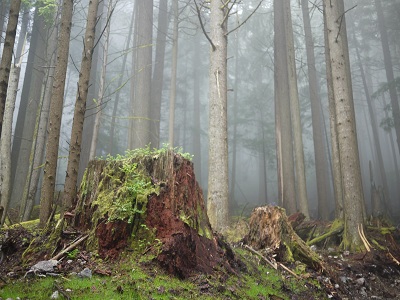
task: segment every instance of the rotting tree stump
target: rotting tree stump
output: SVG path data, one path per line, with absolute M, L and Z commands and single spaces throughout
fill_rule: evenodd
M 284 209 L 277 206 L 256 207 L 251 214 L 249 225 L 249 233 L 243 238 L 243 243 L 255 250 L 267 250 L 268 253 L 276 255 L 275 259 L 281 262 L 299 261 L 316 270 L 320 271 L 324 269 L 322 263 L 317 254 L 313 252 L 299 236 L 294 231 L 286 214 Z
M 125 249 L 147 253 L 152 250 L 159 264 L 171 274 L 184 278 L 197 273 L 211 273 L 216 267 L 222 267 L 229 271 L 234 271 L 238 264 L 231 249 L 213 232 L 207 216 L 201 189 L 196 181 L 192 162 L 171 151 L 160 154 L 146 155 L 123 162 L 104 160 L 96 160 L 90 162 L 80 189 L 75 210 L 70 215 L 68 224 L 76 230 L 89 233 L 89 237 L 86 243 L 87 248 L 97 252 L 103 258 L 117 258 L 121 252 Z M 142 195 L 129 192 L 129 188 L 134 189 L 132 185 L 126 189 L 127 176 L 141 176 L 145 186 L 152 191 L 149 195 Z M 126 215 L 122 208 L 120 218 L 116 217 L 119 208 L 115 209 L 114 204 L 123 207 L 127 203 L 131 203 L 132 215 Z M 134 165 L 136 174 L 128 174 L 126 165 Z M 119 197 L 133 197 L 122 205 Z M 143 248 L 144 240 L 147 244 Z

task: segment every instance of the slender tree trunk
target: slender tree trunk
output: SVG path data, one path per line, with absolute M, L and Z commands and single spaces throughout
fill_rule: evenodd
M 96 111 L 98 108 L 97 98 L 99 91 L 99 84 L 100 78 L 98 69 L 98 65 L 101 65 L 96 63 L 91 68 L 87 98 L 86 103 L 86 111 L 84 120 L 83 135 L 81 147 L 81 153 L 79 162 L 78 177 L 78 185 L 82 179 L 87 166 L 88 165 L 91 145 L 92 138 L 94 133 L 94 127 L 96 115 Z M 96 24 L 96 30 L 95 41 L 101 39 L 105 25 L 101 18 L 99 17 L 103 15 L 103 9 L 104 5 L 100 5 L 98 9 L 97 16 L 99 21 Z M 100 47 L 96 47 L 93 51 L 92 56 L 92 60 L 96 62 L 103 60 L 102 55 L 100 51 Z
M 105 90 L 104 83 L 106 78 L 106 74 L 108 59 L 109 38 L 110 34 L 111 21 L 111 17 L 113 9 L 113 1 L 109 0 L 108 5 L 106 0 L 104 2 L 104 6 L 107 6 L 106 28 L 105 30 L 103 50 L 103 56 L 102 54 L 103 60 L 102 69 L 100 78 L 98 95 L 97 100 L 98 109 L 95 118 L 93 134 L 91 142 L 90 152 L 89 156 L 89 160 L 93 160 L 95 158 L 99 132 L 100 122 L 102 111 L 102 106 L 104 94 L 104 88 Z
M 373 143 L 376 153 L 378 161 L 379 169 L 380 174 L 382 182 L 384 195 L 383 199 L 383 203 L 385 207 L 385 213 L 389 215 L 391 214 L 389 209 L 388 202 L 390 202 L 390 197 L 388 183 L 383 158 L 380 141 L 379 139 L 378 126 L 375 113 L 372 106 L 372 102 L 369 91 L 363 66 L 361 60 L 360 54 L 359 52 L 358 45 L 356 44 L 355 51 L 356 49 L 356 53 L 359 69 L 360 67 L 361 76 L 364 88 L 364 90 L 367 102 L 371 125 L 373 137 Z M 355 42 L 357 43 L 356 40 L 354 37 Z
M 237 158 L 237 139 L 238 105 L 238 90 L 240 89 L 239 76 L 239 68 L 238 64 L 239 60 L 239 28 L 235 33 L 234 59 L 235 63 L 234 68 L 235 68 L 234 75 L 234 80 L 233 103 L 233 114 L 232 125 L 233 129 L 232 134 L 232 141 L 231 145 L 232 153 L 231 173 L 230 194 L 230 200 L 235 201 L 236 172 Z M 237 24 L 239 24 L 239 18 L 237 14 Z M 262 125 L 262 120 L 260 120 L 260 121 Z
M 12 56 L 16 35 L 16 30 L 18 22 L 18 18 L 21 4 L 21 0 L 13 0 L 10 5 L 9 20 L 7 26 L 6 35 L 4 44 L 3 53 L 1 58 L 0 69 L 0 135 L 2 131 L 3 118 L 5 107 L 6 100 L 7 96 L 7 91 L 12 61 Z
M 57 62 L 55 66 L 54 81 L 50 106 L 50 112 L 48 128 L 48 137 L 46 147 L 46 155 L 45 160 L 44 175 L 42 184 L 40 216 L 40 222 L 39 226 L 43 228 L 46 224 L 50 216 L 54 197 L 59 143 L 61 122 L 66 74 L 69 54 L 69 47 L 74 0 L 64 0 L 62 10 L 60 30 L 57 47 Z
M 328 198 L 329 186 L 328 173 L 327 156 L 325 152 L 324 131 L 323 133 L 324 126 L 322 113 L 322 109 L 316 70 L 315 63 L 314 44 L 309 13 L 308 0 L 301 0 L 306 45 L 307 61 L 308 67 L 309 87 L 312 118 L 312 124 L 314 149 L 316 176 L 318 203 L 318 213 L 320 218 L 324 220 L 329 220 L 329 207 Z
M 3 207 L 3 213 L 0 222 L 0 227 L 4 224 L 6 217 L 11 194 L 11 150 L 12 122 L 18 88 L 19 77 L 21 68 L 20 63 L 17 65 L 11 65 L 10 78 L 7 94 L 7 98 L 5 106 L 3 121 L 0 144 L 0 189 L 0 206 Z
M 202 179 L 202 175 L 201 136 L 201 112 L 200 93 L 201 77 L 199 74 L 199 62 L 201 61 L 200 54 L 200 40 L 198 36 L 194 37 L 192 68 L 193 72 L 193 125 L 194 129 L 193 136 L 193 144 L 194 150 L 193 152 L 194 156 L 193 161 L 197 178 L 200 183 Z
M 162 95 L 164 76 L 165 51 L 169 20 L 168 15 L 168 0 L 160 0 L 159 9 L 157 31 L 156 47 L 155 54 L 155 62 L 153 75 L 152 80 L 152 87 L 151 94 L 152 104 L 150 112 L 151 116 L 151 145 L 155 147 L 159 147 L 160 141 L 160 129 L 161 109 Z
M 298 92 L 296 67 L 295 58 L 295 54 L 291 13 L 290 0 L 285 0 L 284 9 L 286 45 L 287 60 L 289 84 L 290 107 L 293 135 L 295 160 L 296 180 L 296 188 L 298 200 L 298 205 L 299 211 L 303 213 L 308 220 L 309 218 L 309 210 L 308 203 L 306 179 L 305 175 L 304 154 L 302 134 L 302 128 L 300 116 L 300 112 Z
M 3 43 L 4 42 L 3 37 L 4 24 L 7 16 L 8 11 L 7 4 L 8 6 L 8 1 L 1 1 L 0 6 L 0 47 Z M 1 51 L 1 46 L 0 49 Z M 1 55 L 0 57 L 1 59 Z
M 28 60 L 29 64 L 26 71 L 24 79 L 24 85 L 22 90 L 20 106 L 18 113 L 17 126 L 15 130 L 12 158 L 13 164 L 13 173 L 12 206 L 18 205 L 23 197 L 23 189 L 20 187 L 25 185 L 30 175 L 28 171 L 31 166 L 31 151 L 33 142 L 34 131 L 37 118 L 36 119 L 42 92 L 41 88 L 45 73 L 43 66 L 46 64 L 44 52 L 46 54 L 46 43 L 45 39 L 46 33 L 46 29 L 44 17 L 38 12 L 35 15 L 34 25 L 32 29 L 31 48 L 28 55 Z M 37 11 L 39 11 L 40 6 L 38 4 Z
M 275 115 L 276 143 L 277 151 L 278 192 L 280 205 L 286 209 L 288 214 L 297 212 L 296 201 L 294 166 L 292 137 L 292 130 L 290 114 L 290 97 L 288 89 L 288 77 L 287 56 L 281 54 L 282 49 L 286 49 L 284 14 L 284 2 L 281 0 L 274 0 L 274 63 Z
M 42 84 L 43 98 L 42 96 L 40 111 L 40 119 L 37 131 L 35 134 L 37 136 L 36 141 L 32 146 L 31 154 L 34 154 L 32 168 L 30 175 L 29 188 L 22 201 L 26 198 L 26 206 L 23 211 L 23 205 L 21 205 L 21 212 L 23 213 L 21 221 L 25 221 L 29 220 L 35 201 L 40 176 L 42 173 L 41 165 L 43 164 L 43 160 L 47 133 L 46 129 L 48 122 L 52 88 L 53 84 L 54 70 L 54 66 L 56 62 L 56 53 L 58 29 L 56 23 L 55 26 L 47 30 L 47 48 L 46 59 L 47 63 L 46 74 Z M 57 15 L 55 15 L 55 19 L 57 19 Z
M 329 52 L 329 63 L 331 67 L 332 82 L 327 83 L 333 87 L 336 120 L 335 121 L 341 166 L 341 175 L 343 186 L 344 222 L 345 226 L 342 246 L 346 249 L 359 251 L 364 247 L 358 230 L 363 230 L 364 224 L 363 208 L 364 204 L 364 200 L 361 177 L 354 108 L 349 67 L 349 56 L 347 42 L 344 9 L 343 0 L 334 1 L 324 0 L 324 9 L 327 32 L 327 37 L 326 52 Z
M 84 42 L 84 49 L 82 53 L 82 59 L 81 68 L 79 76 L 78 88 L 75 105 L 73 122 L 72 126 L 70 144 L 68 161 L 66 178 L 64 187 L 63 204 L 63 211 L 69 211 L 73 208 L 74 200 L 76 196 L 76 189 L 78 178 L 78 173 L 80 158 L 83 132 L 89 84 L 90 74 L 92 63 L 92 57 L 94 49 L 96 22 L 97 24 L 97 13 L 99 4 L 99 0 L 91 0 L 89 3 L 87 21 Z
M 228 164 L 227 123 L 227 23 L 227 5 L 222 5 L 220 1 L 210 1 L 210 37 L 213 44 L 211 50 L 210 58 L 209 87 L 209 148 L 207 212 L 212 226 L 216 231 L 222 231 L 228 226 L 229 208 L 229 204 L 228 195 L 229 191 L 228 182 Z
M 174 15 L 173 34 L 172 58 L 171 75 L 170 99 L 169 106 L 169 140 L 168 138 L 169 147 L 174 148 L 174 134 L 175 112 L 175 108 L 177 89 L 177 79 L 178 57 L 178 38 L 179 30 L 178 32 L 179 12 L 179 5 L 178 0 L 173 0 L 173 11 Z
M 399 152 L 400 154 L 400 109 L 398 97 L 395 85 L 391 84 L 394 80 L 394 76 L 392 60 L 390 50 L 388 38 L 387 33 L 385 26 L 385 19 L 383 13 L 382 7 L 381 0 L 375 0 L 375 4 L 378 20 L 378 25 L 381 38 L 383 53 L 384 62 L 387 80 L 389 84 L 389 92 L 391 101 L 392 111 L 394 121 L 394 125 L 397 139 L 397 143 Z
M 329 105 L 329 120 L 330 124 L 331 146 L 332 150 L 331 167 L 333 182 L 333 186 L 335 202 L 335 218 L 342 220 L 344 218 L 343 195 L 343 186 L 341 174 L 341 165 L 339 151 L 338 139 L 336 126 L 335 99 L 333 87 L 332 83 L 333 81 L 332 74 L 332 70 L 330 54 L 326 46 L 325 55 L 326 65 L 328 97 Z M 324 33 L 325 45 L 328 45 L 328 31 L 325 13 L 324 14 Z
M 133 113 L 131 139 L 131 148 L 134 149 L 144 147 L 150 143 L 150 122 L 151 124 L 150 115 L 151 82 L 152 68 L 152 40 L 153 18 L 153 0 L 136 0 L 138 21 L 136 29 L 134 34 L 137 36 L 137 58 L 135 61 L 135 83 L 133 107 Z
M 115 98 L 113 106 L 112 116 L 110 130 L 109 152 L 111 155 L 115 155 L 115 146 L 116 144 L 115 135 L 116 119 L 120 96 L 121 89 L 123 85 L 124 75 L 126 72 L 126 65 L 129 51 L 130 47 L 131 39 L 134 25 L 135 17 L 134 18 L 135 13 L 133 12 L 129 28 L 128 36 L 126 42 L 122 64 L 121 71 L 121 75 L 119 78 L 117 88 L 118 89 Z

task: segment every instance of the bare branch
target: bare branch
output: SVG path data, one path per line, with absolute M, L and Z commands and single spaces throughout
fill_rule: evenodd
M 253 11 L 243 22 L 233 29 L 226 33 L 226 36 L 235 31 L 238 29 L 247 22 L 250 18 L 258 9 L 261 5 L 263 1 L 264 0 L 261 0 L 257 6 Z
M 207 39 L 210 43 L 214 52 L 216 49 L 216 47 L 207 33 L 204 27 L 203 20 L 202 22 L 200 10 L 197 4 L 197 1 L 195 0 L 194 1 L 196 8 L 197 13 L 202 30 Z

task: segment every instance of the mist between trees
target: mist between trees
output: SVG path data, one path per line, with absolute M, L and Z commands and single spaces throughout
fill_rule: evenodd
M 128 150 L 147 146 L 160 147 L 164 144 L 192 153 L 197 178 L 206 196 L 210 221 L 214 228 L 222 231 L 228 224 L 229 216 L 248 214 L 253 207 L 268 204 L 281 205 L 290 213 L 301 211 L 306 217 L 325 220 L 339 218 L 355 220 L 353 225 L 362 224 L 369 215 L 386 216 L 395 220 L 400 214 L 399 181 L 400 111 L 399 107 L 400 1 L 350 0 L 291 1 L 287 0 L 206 1 L 202 0 L 128 0 L 81 1 L 67 0 L 5 1 L 0 2 L 0 38 L 1 188 L 2 224 L 9 214 L 15 220 L 29 220 L 35 205 L 42 204 L 40 210 L 41 225 L 45 224 L 56 202 L 66 210 L 70 207 L 89 160 L 97 157 L 120 154 Z

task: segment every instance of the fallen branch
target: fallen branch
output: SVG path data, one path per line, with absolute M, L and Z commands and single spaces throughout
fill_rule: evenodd
M 251 247 L 247 245 L 244 245 L 244 247 L 253 253 L 259 256 L 260 257 L 272 267 L 276 270 L 277 270 L 278 266 L 282 268 L 284 270 L 288 272 L 292 275 L 298 279 L 300 279 L 300 277 L 280 262 L 276 263 L 273 262 L 268 259 L 259 252 L 255 250 Z
M 259 256 L 272 267 L 276 270 L 277 269 L 277 265 L 278 264 L 274 263 L 268 259 L 259 252 L 255 250 L 251 247 L 247 245 L 244 245 L 244 247 L 253 253 Z
M 307 245 L 310 246 L 317 243 L 322 241 L 326 239 L 343 231 L 343 225 L 341 224 L 340 226 L 335 229 L 328 232 L 311 240 L 306 242 Z
M 75 242 L 73 243 L 65 249 L 63 250 L 58 254 L 52 258 L 50 259 L 54 260 L 57 260 L 63 256 L 66 253 L 72 250 L 78 246 L 81 243 L 89 237 L 89 235 L 86 235 L 82 237 Z
M 63 295 L 65 299 L 70 300 L 70 296 L 59 286 L 55 283 L 54 282 L 54 287 L 56 288 L 59 293 Z

